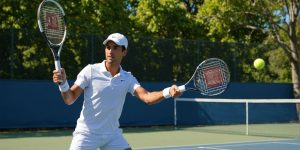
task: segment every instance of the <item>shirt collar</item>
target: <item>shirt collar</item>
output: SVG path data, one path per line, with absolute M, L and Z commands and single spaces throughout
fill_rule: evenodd
M 105 66 L 105 60 L 103 60 L 100 64 L 100 72 L 108 72 Z M 118 74 L 123 75 L 125 73 L 121 66 L 120 67 L 120 71 L 117 75 L 118 77 Z

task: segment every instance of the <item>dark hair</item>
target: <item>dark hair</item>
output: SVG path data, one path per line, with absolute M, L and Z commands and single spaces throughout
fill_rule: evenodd
M 122 46 L 122 51 L 126 50 L 125 46 Z

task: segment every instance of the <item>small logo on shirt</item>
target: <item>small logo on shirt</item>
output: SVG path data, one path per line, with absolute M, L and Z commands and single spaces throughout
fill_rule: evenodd
M 121 79 L 120 81 L 122 82 L 126 80 Z

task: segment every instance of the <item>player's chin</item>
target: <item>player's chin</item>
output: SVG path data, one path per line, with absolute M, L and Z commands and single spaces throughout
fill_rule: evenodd
M 106 61 L 108 63 L 113 63 L 115 61 L 113 59 L 109 58 L 107 58 Z
M 107 63 L 119 63 L 120 61 L 118 59 L 114 58 L 108 58 L 106 59 Z

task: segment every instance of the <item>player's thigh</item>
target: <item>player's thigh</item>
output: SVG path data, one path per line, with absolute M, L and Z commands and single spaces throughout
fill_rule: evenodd
M 71 143 L 70 148 L 69 150 L 97 150 L 98 145 L 99 146 L 94 137 L 91 137 L 93 136 L 88 134 L 75 132 L 73 134 L 73 138 Z
M 102 150 L 131 150 L 131 147 L 130 146 L 122 134 L 122 130 L 118 131 L 110 138 L 109 142 L 104 145 L 101 149 Z

